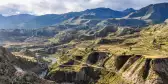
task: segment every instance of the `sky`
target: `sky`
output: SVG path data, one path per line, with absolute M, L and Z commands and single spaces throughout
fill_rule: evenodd
M 91 9 L 95 8 L 102 7 L 110 8 L 114 10 L 123 10 L 129 8 L 139 9 L 148 5 L 151 4 L 159 3 L 168 2 L 168 0 L 0 0 L 0 14 L 7 16 L 19 14 L 29 14 L 36 15 L 53 14 L 60 14 L 70 12 L 75 12 L 82 11 L 87 9 Z

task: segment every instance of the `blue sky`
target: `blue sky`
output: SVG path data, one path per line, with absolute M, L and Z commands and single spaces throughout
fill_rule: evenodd
M 159 3 L 168 2 L 168 0 L 0 0 L 0 14 L 2 14 L 6 16 L 10 15 L 23 14 L 32 14 L 36 15 L 53 14 L 58 14 L 70 12 L 82 11 L 83 10 L 88 9 L 101 7 L 105 7 L 110 8 L 116 10 L 123 10 L 129 8 L 133 8 L 138 9 L 140 8 L 148 5 L 151 4 Z

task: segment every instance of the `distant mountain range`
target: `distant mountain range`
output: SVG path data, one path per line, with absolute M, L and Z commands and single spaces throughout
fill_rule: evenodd
M 128 18 L 134 18 L 148 21 L 149 22 L 159 23 L 165 21 L 168 17 L 168 3 L 162 3 L 158 4 L 152 4 L 148 6 L 136 11 L 137 12 L 131 13 L 129 16 L 128 14 Z
M 118 21 L 111 21 L 114 22 L 118 22 L 118 24 L 122 23 L 124 23 L 120 21 L 124 21 L 128 19 L 134 19 L 132 20 L 128 20 L 131 21 L 140 20 L 145 22 L 148 23 L 157 23 L 164 22 L 168 17 L 168 10 L 167 12 L 168 7 L 168 3 L 162 3 L 158 4 L 153 4 L 146 7 L 142 8 L 139 10 L 135 10 L 132 8 L 127 9 L 123 11 L 119 11 L 113 10 L 109 8 L 102 8 L 88 9 L 84 11 L 78 12 L 71 12 L 63 14 L 50 14 L 39 16 L 37 16 L 26 14 L 15 15 L 6 17 L 1 15 L 0 18 L 0 29 L 6 29 L 13 28 L 11 29 L 18 28 L 40 28 L 49 26 L 54 25 L 61 23 L 68 22 L 66 21 L 72 20 L 70 21 L 77 20 L 78 18 L 82 19 L 93 20 L 94 18 L 94 21 L 96 20 L 96 22 L 94 22 L 92 20 L 92 23 L 96 23 L 97 21 L 98 20 L 98 22 L 101 21 L 108 21 L 108 19 L 115 18 L 120 20 Z M 125 21 L 124 24 L 126 24 Z M 131 23 L 130 21 L 129 23 Z M 123 19 L 125 20 L 122 20 Z

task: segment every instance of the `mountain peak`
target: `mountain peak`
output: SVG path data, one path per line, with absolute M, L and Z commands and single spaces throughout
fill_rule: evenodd
M 132 8 L 128 8 L 123 11 L 124 12 L 135 12 L 136 10 Z
M 85 11 L 89 11 L 98 10 L 111 10 L 113 9 L 103 7 L 99 7 L 99 8 L 88 9 Z
M 101 8 L 90 9 L 86 9 L 88 10 L 83 11 L 83 14 L 95 14 L 96 16 L 102 18 L 100 19 L 114 18 L 120 18 L 126 15 L 122 13 L 124 12 L 113 10 L 109 8 L 99 7 Z

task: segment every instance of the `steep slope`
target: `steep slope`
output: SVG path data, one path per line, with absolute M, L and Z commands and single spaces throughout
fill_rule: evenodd
M 106 74 L 102 75 L 102 76 L 98 83 L 99 84 L 105 83 L 110 84 L 121 84 L 119 83 L 126 84 L 166 84 L 167 82 L 168 77 L 167 70 L 167 63 L 168 59 L 166 58 L 155 58 L 157 59 L 146 58 L 139 56 L 130 56 L 132 57 L 126 56 L 119 56 L 115 57 L 111 57 L 105 64 L 105 67 L 108 69 L 110 69 L 109 72 L 107 70 Z
M 56 15 L 58 14 L 50 14 L 39 16 L 37 16 L 28 22 L 25 26 L 25 27 L 30 28 L 38 28 L 45 27 L 60 23 L 64 21 L 64 20 L 68 20 L 70 18 L 78 16 L 82 13 L 79 12 L 69 12 L 71 13 Z
M 97 8 L 95 9 L 89 9 L 83 12 L 83 14 L 93 14 L 101 19 L 114 18 L 119 18 L 123 17 L 127 15 L 131 12 L 133 11 L 126 11 L 128 12 L 124 11 L 116 11 L 109 8 Z M 102 15 L 102 13 L 103 13 L 103 14 Z
M 168 14 L 167 10 L 168 6 L 168 3 L 161 3 L 159 4 L 152 4 L 139 10 L 138 10 L 135 12 L 129 15 L 128 18 L 136 18 L 149 21 L 149 22 L 158 23 L 163 22 L 168 18 Z
M 68 82 L 84 84 L 92 83 L 103 84 L 167 84 L 168 80 L 167 66 L 168 61 L 167 50 L 168 52 L 167 37 L 168 26 L 167 22 L 162 24 L 153 25 L 144 28 L 141 32 L 136 32 L 128 34 L 120 35 L 114 33 L 121 33 L 115 31 L 121 31 L 112 26 L 106 27 L 100 30 L 100 35 L 106 36 L 102 38 L 95 38 L 91 40 L 84 40 L 80 41 L 80 40 L 75 41 L 65 44 L 64 49 L 63 47 L 59 47 L 62 51 L 57 50 L 54 55 L 59 60 L 49 68 L 48 74 L 45 78 L 59 82 L 64 82 L 64 81 Z M 103 35 L 103 32 L 107 32 L 108 31 L 109 35 Z M 130 30 L 130 28 L 124 28 Z M 68 45 L 72 45 L 69 48 Z M 125 31 L 127 30 L 122 30 Z
M 77 26 L 82 29 L 84 27 L 93 28 L 91 27 L 96 27 L 97 24 L 103 20 L 101 19 L 97 16 L 93 14 L 85 14 L 83 15 L 74 17 L 67 20 L 66 20 L 59 25 L 63 25 L 67 27 L 68 28 L 74 28 L 69 25 L 72 25 Z
M 5 49 L 6 48 L 0 47 L 0 84 L 22 84 L 26 83 L 37 84 L 54 84 L 54 83 L 40 78 L 35 74 L 32 72 L 26 72 L 21 69 L 18 67 L 16 66 L 18 65 L 14 65 L 17 60 L 17 58 Z
M 108 25 L 115 26 L 122 26 L 133 27 L 137 27 L 135 28 L 140 27 L 142 27 L 146 25 L 146 22 L 142 20 L 134 19 L 107 19 L 105 20 L 104 20 L 98 23 L 97 26 L 103 27 L 104 26 L 110 26 Z

